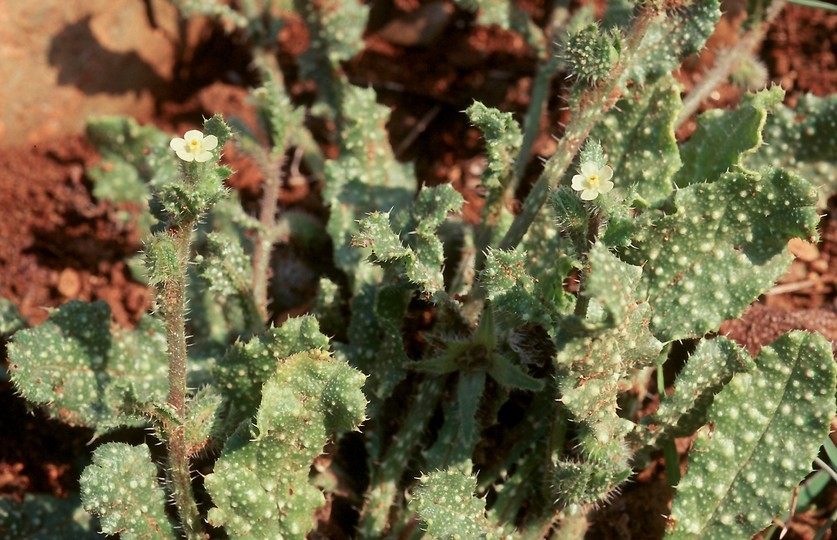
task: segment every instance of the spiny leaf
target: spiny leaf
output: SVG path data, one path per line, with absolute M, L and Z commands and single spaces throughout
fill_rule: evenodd
M 282 361 L 264 385 L 261 404 L 253 427 L 244 423 L 228 442 L 211 475 L 207 476 L 205 484 L 216 506 L 209 511 L 208 521 L 215 526 L 224 526 L 232 536 L 252 538 L 301 538 L 314 527 L 313 513 L 325 500 L 320 490 L 310 484 L 308 478 L 311 464 L 322 451 L 329 437 L 338 430 L 355 430 L 365 418 L 366 401 L 361 390 L 365 376 L 349 366 L 330 357 L 328 353 L 319 349 L 294 355 Z
M 345 355 L 351 364 L 369 375 L 365 388 L 371 400 L 370 413 L 390 394 L 406 375 L 405 364 L 409 361 L 401 332 L 401 325 L 414 290 L 412 286 L 405 282 L 400 284 L 377 286 L 370 284 L 364 285 L 351 301 L 352 316 L 347 333 L 350 338 L 349 345 L 335 344 L 336 350 Z
M 97 199 L 108 200 L 127 209 L 116 213 L 123 222 L 129 222 L 133 215 L 128 209 L 138 210 L 137 223 L 140 231 L 148 231 L 155 222 L 149 210 L 149 201 L 151 197 L 151 189 L 166 185 L 178 177 L 176 162 L 168 147 L 171 136 L 152 126 L 140 126 L 134 119 L 126 117 L 102 117 L 89 120 L 87 128 L 87 136 L 102 156 L 102 163 L 86 171 L 93 183 L 93 194 Z
M 339 159 L 325 163 L 327 181 L 323 196 L 331 208 L 327 230 L 333 241 L 336 265 L 348 274 L 352 293 L 363 283 L 380 281 L 380 272 L 365 261 L 371 250 L 361 250 L 351 246 L 351 238 L 358 233 L 358 221 L 370 213 L 388 211 L 397 216 L 410 205 L 416 186 L 412 170 L 397 162 L 387 137 L 386 124 L 389 117 L 389 109 L 376 103 L 374 90 L 350 86 L 345 91 L 344 106 L 348 114 L 344 120 L 340 134 L 342 143 Z
M 166 513 L 165 506 L 166 496 L 157 479 L 157 470 L 145 445 L 135 446 L 119 443 L 106 443 L 93 452 L 93 463 L 85 469 L 80 479 L 83 504 L 87 511 L 100 517 L 103 533 L 108 534 L 118 534 L 126 540 L 139 539 L 173 539 L 178 537 Z
M 521 322 L 538 322 L 547 327 L 551 327 L 553 323 L 553 315 L 549 306 L 543 304 L 536 290 L 536 282 L 533 277 L 526 272 L 527 255 L 520 250 L 506 251 L 491 249 L 486 256 L 486 263 L 480 277 L 482 286 L 486 289 L 488 298 L 492 303 L 492 308 L 504 317 L 512 316 Z
M 317 348 L 327 349 L 329 345 L 328 338 L 320 332 L 317 320 L 310 316 L 287 319 L 282 326 L 268 330 L 264 335 L 253 338 L 247 344 L 237 343 L 232 346 L 217 367 L 215 377 L 222 392 L 231 402 L 231 416 L 238 422 L 254 414 L 259 403 L 262 386 L 274 371 L 278 361 L 294 354 Z
M 435 538 L 452 540 L 457 538 L 490 539 L 512 538 L 511 534 L 504 531 L 502 527 L 491 525 L 485 515 L 485 500 L 474 497 L 477 479 L 458 470 L 445 470 L 425 475 L 420 478 L 420 485 L 415 491 L 415 498 L 412 503 L 429 535 Z
M 769 169 L 757 174 L 735 168 L 714 182 L 693 185 L 677 192 L 674 201 L 677 212 L 660 218 L 652 227 L 644 228 L 634 240 L 637 249 L 624 250 L 622 257 L 633 264 L 643 266 L 643 287 L 654 310 L 652 328 L 658 339 L 669 340 L 696 337 L 719 327 L 722 321 L 738 316 L 783 273 L 790 261 L 785 245 L 790 238 L 812 239 L 816 237 L 817 214 L 814 207 L 816 192 L 807 182 L 785 171 Z
M 53 312 L 48 320 L 36 327 L 18 332 L 9 347 L 10 369 L 13 382 L 27 400 L 38 405 L 44 405 L 50 414 L 70 424 L 93 427 L 100 433 L 121 425 L 140 425 L 144 422 L 126 410 L 126 392 L 132 401 L 145 402 L 164 401 L 167 391 L 167 363 L 165 337 L 159 324 L 145 317 L 134 331 L 110 327 L 110 308 L 103 302 L 88 303 L 72 301 Z
M 583 422 L 603 438 L 623 436 L 626 425 L 617 415 L 617 394 L 626 377 L 635 369 L 650 365 L 662 349 L 662 344 L 650 333 L 651 308 L 647 303 L 636 300 L 642 294 L 637 290 L 641 270 L 618 259 L 597 243 L 591 251 L 586 293 L 592 297 L 585 322 L 600 327 L 587 335 L 573 336 L 566 332 L 559 335 L 556 341 L 562 345 L 557 358 L 558 378 L 562 401 L 578 422 Z
M 511 113 L 503 113 L 496 109 L 487 107 L 476 100 L 466 111 L 470 121 L 483 132 L 486 143 L 486 152 L 488 163 L 482 178 L 482 184 L 491 190 L 496 192 L 498 188 L 502 188 L 507 185 L 513 170 L 513 166 L 522 142 L 522 136 L 520 128 Z M 489 199 L 498 198 L 489 195 Z
M 645 447 L 656 445 L 661 440 L 688 436 L 706 422 L 706 413 L 715 396 L 735 373 L 750 371 L 756 366 L 746 351 L 727 338 L 718 337 L 711 340 L 702 340 L 674 382 L 675 392 L 664 399 L 656 413 L 644 419 L 643 423 L 657 424 L 658 428 L 653 431 L 639 432 Z
M 189 455 L 194 455 L 204 449 L 213 436 L 219 435 L 222 397 L 212 386 L 207 386 L 198 391 L 195 396 L 186 402 L 186 418 L 184 419 L 186 444 Z
M 714 30 L 715 25 L 721 14 L 719 0 L 695 0 L 684 6 L 679 4 L 660 15 L 660 19 L 653 21 L 638 49 L 643 56 L 626 73 L 625 80 L 634 80 L 640 83 L 652 80 L 677 68 L 686 57 L 700 51 Z
M 771 346 L 762 349 L 757 361 L 758 369 L 749 373 L 738 373 L 717 396 L 707 415 L 711 426 L 699 435 L 691 451 L 688 472 L 678 487 L 672 510 L 672 526 L 667 537 L 675 539 L 722 538 L 748 538 L 768 525 L 790 501 L 793 488 L 811 471 L 811 464 L 828 432 L 835 411 L 834 392 L 837 376 L 829 342 L 819 335 L 796 331 L 777 339 Z
M 613 180 L 617 187 L 626 189 L 633 188 L 636 194 L 653 206 L 665 200 L 673 190 L 672 177 L 680 166 L 680 157 L 674 133 L 674 122 L 681 107 L 680 86 L 671 75 L 665 74 L 638 92 L 632 92 L 619 101 L 616 105 L 591 132 L 591 138 L 599 139 L 605 148 L 614 173 Z
M 250 287 L 252 280 L 252 265 L 250 259 L 244 252 L 242 246 L 227 235 L 213 232 L 207 235 L 207 253 L 196 257 L 196 262 L 200 274 L 209 284 L 209 289 L 223 297 L 251 294 Z
M 801 96 L 794 110 L 781 104 L 775 108 L 775 112 L 768 116 L 764 129 L 764 144 L 754 153 L 746 157 L 745 164 L 750 167 L 764 166 L 781 167 L 791 171 L 819 186 L 821 197 L 820 206 L 825 206 L 825 199 L 837 190 L 837 166 L 833 157 L 837 154 L 837 96 L 820 97 L 807 94 Z
M 80 500 L 77 495 L 65 500 L 53 496 L 27 493 L 20 504 L 9 497 L 0 497 L 0 537 L 11 539 L 40 540 L 51 540 L 59 538 L 77 540 L 96 540 L 101 538 L 98 532 L 98 526 L 93 518 L 82 508 Z
M 14 304 L 9 300 L 4 298 L 0 298 L 0 336 L 9 336 L 21 329 L 26 327 L 26 322 Z
M 785 93 L 781 87 L 775 86 L 770 89 L 753 94 L 746 94 L 737 108 L 730 111 L 717 109 L 708 111 L 699 116 L 697 130 L 681 149 L 683 166 L 675 175 L 675 184 L 681 188 L 695 183 L 710 182 L 735 165 L 740 165 L 744 157 L 762 147 L 762 132 L 769 110 L 781 103 Z
M 437 228 L 445 219 L 450 212 L 459 210 L 465 200 L 451 185 L 443 184 L 432 188 L 421 189 L 413 208 L 414 240 L 412 248 L 408 248 L 403 245 L 398 235 L 394 233 L 390 224 L 390 214 L 375 212 L 360 221 L 358 234 L 353 238 L 353 245 L 364 248 L 370 248 L 378 262 L 383 263 L 402 261 L 404 265 L 404 271 L 408 279 L 419 286 L 422 291 L 431 297 L 444 292 L 444 278 L 442 272 L 444 260 L 444 248 L 436 233 Z

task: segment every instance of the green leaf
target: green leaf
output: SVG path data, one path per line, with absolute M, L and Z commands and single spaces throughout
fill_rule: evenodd
M 414 290 L 409 284 L 403 283 L 394 285 L 378 286 L 368 284 L 363 286 L 351 301 L 352 316 L 347 333 L 349 340 L 349 345 L 336 344 L 335 348 L 346 356 L 351 364 L 369 375 L 365 389 L 372 399 L 372 408 L 379 404 L 378 399 L 385 399 L 406 376 L 405 364 L 410 360 L 406 353 L 401 328 L 405 314 Z
M 660 15 L 660 19 L 652 22 L 642 42 L 636 49 L 642 54 L 638 61 L 626 72 L 625 81 L 632 80 L 642 83 L 650 81 L 677 68 L 685 58 L 700 51 L 708 38 L 712 33 L 721 14 L 719 0 L 696 0 L 683 5 L 679 3 Z
M 747 352 L 732 341 L 724 337 L 718 337 L 711 340 L 702 340 L 674 382 L 675 392 L 664 399 L 656 413 L 644 419 L 643 424 L 656 424 L 659 428 L 641 433 L 645 446 L 658 446 L 660 441 L 689 435 L 706 422 L 706 413 L 714 398 L 736 373 L 750 371 L 755 368 L 755 363 Z
M 764 130 L 765 144 L 754 153 L 747 156 L 745 161 L 746 165 L 753 168 L 767 166 L 780 167 L 793 172 L 819 186 L 821 198 L 820 206 L 825 207 L 825 200 L 837 190 L 837 165 L 834 158 L 837 153 L 837 96 L 819 97 L 807 94 L 800 97 L 794 109 L 779 104 L 774 113 L 768 116 Z
M 249 417 L 256 412 L 260 400 L 262 386 L 274 371 L 278 362 L 294 354 L 317 348 L 328 349 L 329 339 L 320 332 L 317 320 L 310 315 L 286 320 L 281 327 L 268 330 L 264 335 L 253 338 L 245 344 L 236 342 L 227 352 L 222 361 L 218 363 L 215 372 L 215 378 L 222 393 L 231 403 L 231 416 L 236 423 Z
M 592 131 L 590 137 L 599 140 L 605 148 L 614 173 L 613 181 L 617 187 L 626 189 L 631 188 L 650 205 L 657 205 L 666 199 L 673 191 L 672 178 L 680 166 L 680 156 L 674 132 L 674 122 L 682 106 L 680 95 L 680 86 L 671 75 L 665 74 L 654 82 L 645 86 L 641 92 L 632 92 L 618 102 L 597 125 Z
M 420 484 L 415 491 L 415 497 L 411 504 L 415 509 L 428 534 L 434 538 L 454 540 L 458 538 L 479 539 L 490 539 L 513 538 L 503 528 L 491 524 L 485 516 L 485 500 L 474 497 L 477 481 L 476 477 L 464 473 L 457 469 L 441 471 L 422 476 L 419 480 Z
M 780 104 L 784 96 L 784 91 L 781 87 L 775 86 L 770 89 L 753 94 L 746 94 L 737 108 L 733 110 L 713 109 L 700 115 L 696 132 L 692 136 L 681 148 L 683 166 L 675 175 L 675 184 L 681 188 L 692 184 L 714 181 L 724 172 L 736 165 L 740 165 L 746 156 L 754 152 L 762 146 L 762 130 L 768 115 L 768 111 Z
M 830 343 L 820 335 L 796 331 L 777 339 L 771 346 L 762 349 L 757 361 L 758 369 L 749 373 L 738 373 L 717 396 L 707 415 L 711 426 L 700 433 L 692 448 L 688 472 L 678 487 L 672 510 L 670 538 L 749 538 L 768 525 L 789 503 L 793 489 L 811 470 L 811 464 L 828 432 L 835 410 L 834 392 L 837 376 Z
M 387 136 L 386 123 L 389 118 L 389 109 L 376 103 L 374 90 L 350 86 L 345 90 L 344 107 L 347 112 L 340 134 L 342 145 L 339 158 L 326 163 L 326 186 L 322 197 L 332 207 L 327 228 L 334 246 L 335 264 L 348 274 L 351 292 L 355 292 L 363 283 L 380 281 L 380 273 L 372 266 L 365 262 L 370 250 L 361 250 L 351 246 L 351 238 L 358 233 L 358 221 L 373 212 L 390 212 L 396 217 L 411 204 L 416 185 L 414 175 L 411 169 L 399 163 L 395 158 Z
M 185 428 L 186 447 L 188 451 L 188 455 L 192 456 L 205 449 L 212 438 L 219 435 L 221 419 L 220 417 L 222 401 L 222 396 L 210 385 L 199 390 L 186 404 L 186 417 L 183 421 Z
M 377 261 L 383 263 L 388 263 L 403 259 L 413 259 L 411 251 L 401 243 L 400 236 L 393 232 L 390 222 L 390 213 L 373 212 L 359 222 L 359 231 L 352 240 L 353 246 L 363 248 L 370 247 Z
M 73 540 L 96 540 L 101 538 L 96 521 L 82 508 L 80 499 L 76 496 L 66 499 L 60 499 L 54 496 L 27 493 L 20 504 L 9 497 L 0 497 L 0 537 L 19 540 L 53 540 L 58 538 Z
M 556 339 L 561 348 L 557 357 L 558 379 L 563 403 L 578 421 L 584 422 L 599 434 L 624 435 L 625 423 L 616 414 L 618 407 L 616 401 L 620 386 L 633 370 L 650 365 L 656 358 L 663 346 L 650 332 L 651 306 L 636 299 L 642 296 L 638 289 L 641 270 L 618 259 L 599 243 L 591 250 L 586 292 L 591 298 L 585 321 L 595 329 L 577 337 L 565 329 Z
M 526 272 L 527 262 L 527 255 L 520 250 L 506 251 L 490 249 L 486 256 L 486 264 L 480 275 L 481 284 L 485 289 L 493 309 L 500 315 L 506 317 L 513 317 L 522 322 L 536 322 L 551 328 L 553 321 L 553 315 L 550 306 L 545 305 L 538 294 L 535 279 Z
M 145 445 L 135 446 L 119 443 L 107 443 L 94 450 L 92 464 L 85 469 L 80 479 L 82 500 L 87 511 L 100 517 L 103 533 L 108 534 L 119 534 L 124 540 L 141 539 L 170 539 L 179 538 L 166 513 L 166 495 L 158 481 L 157 470 Z
M 27 326 L 26 320 L 22 316 L 13 302 L 4 298 L 0 298 L 0 336 L 10 336 L 19 330 Z
M 149 209 L 152 188 L 158 188 L 175 180 L 179 176 L 174 156 L 169 147 L 171 136 L 152 126 L 140 126 L 134 119 L 126 117 L 99 117 L 88 121 L 87 136 L 102 157 L 100 164 L 85 171 L 93 183 L 93 194 L 98 199 L 111 201 L 120 208 L 126 209 L 116 213 L 127 224 L 135 215 L 140 232 L 147 232 L 156 221 L 152 216 Z
M 12 380 L 25 399 L 33 403 L 45 406 L 50 415 L 72 425 L 89 426 L 101 433 L 121 425 L 143 425 L 143 421 L 126 410 L 128 403 L 164 401 L 168 391 L 166 341 L 160 324 L 146 316 L 134 331 L 110 326 L 110 309 L 105 302 L 86 303 L 73 300 L 53 312 L 48 320 L 36 327 L 18 332 L 9 347 L 10 369 Z
M 586 289 L 584 294 L 597 300 L 605 309 L 616 325 L 620 324 L 623 316 L 628 313 L 631 305 L 635 303 L 637 294 L 636 290 L 641 278 L 642 268 L 627 264 L 608 251 L 606 247 L 599 243 L 595 243 L 587 256 L 590 267 L 586 282 Z
M 652 326 L 655 335 L 663 341 L 700 336 L 719 327 L 724 320 L 738 317 L 751 302 L 768 289 L 785 270 L 791 259 L 785 247 L 789 239 L 796 237 L 810 240 L 816 238 L 817 213 L 814 207 L 816 192 L 807 182 L 787 172 L 771 169 L 756 174 L 735 168 L 714 182 L 690 186 L 677 192 L 674 201 L 676 212 L 658 219 L 653 226 L 643 229 L 634 240 L 635 249 L 625 249 L 621 256 L 627 261 L 643 267 L 643 287 L 654 310 Z
M 398 235 L 394 233 L 390 224 L 390 214 L 375 212 L 360 221 L 358 234 L 351 240 L 354 246 L 371 249 L 376 260 L 380 263 L 388 263 L 401 260 L 405 266 L 404 272 L 409 280 L 419 286 L 420 290 L 429 296 L 433 297 L 445 291 L 442 270 L 444 262 L 444 247 L 437 235 L 437 229 L 451 211 L 459 211 L 464 201 L 461 195 L 450 185 L 444 184 L 435 187 L 422 189 L 419 193 L 412 212 L 414 225 L 413 248 L 408 248 L 403 245 Z
M 252 265 L 249 257 L 245 254 L 241 245 L 225 234 L 212 232 L 206 235 L 207 244 L 206 255 L 198 255 L 195 260 L 200 274 L 209 284 L 209 289 L 222 297 L 251 294 L 250 287 L 252 280 Z
M 503 189 L 508 183 L 513 172 L 513 166 L 522 143 L 522 134 L 519 126 L 515 120 L 512 113 L 504 113 L 494 108 L 490 108 L 476 101 L 465 111 L 470 121 L 482 131 L 486 142 L 486 154 L 488 163 L 482 178 L 482 185 L 490 189 L 487 199 L 494 200 L 502 195 Z
M 212 473 L 204 481 L 216 507 L 209 510 L 209 522 L 215 526 L 223 526 L 231 536 L 247 538 L 301 538 L 314 527 L 314 512 L 325 500 L 320 490 L 310 484 L 308 478 L 312 462 L 322 451 L 330 436 L 337 431 L 357 429 L 365 417 L 366 400 L 361 390 L 365 377 L 344 363 L 335 360 L 325 351 L 314 350 L 294 355 L 281 362 L 265 384 L 254 427 L 244 423 L 228 442 Z
M 433 445 L 425 454 L 426 466 L 432 468 L 463 467 L 470 471 L 470 461 L 476 445 L 480 439 L 481 426 L 477 414 L 485 385 L 486 377 L 485 371 L 480 370 L 471 372 L 460 372 L 457 384 L 456 397 L 443 407 L 444 422 Z

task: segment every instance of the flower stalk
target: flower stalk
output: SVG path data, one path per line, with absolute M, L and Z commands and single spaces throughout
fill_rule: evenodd
M 169 393 L 167 403 L 176 414 L 178 422 L 164 422 L 164 431 L 167 437 L 168 461 L 168 470 L 173 491 L 173 496 L 184 532 L 191 539 L 203 538 L 200 514 L 195 501 L 191 483 L 190 462 L 185 437 L 186 402 L 187 384 L 186 376 L 187 364 L 185 325 L 187 277 L 186 272 L 190 243 L 191 223 L 176 228 L 170 232 L 175 244 L 178 262 L 182 262 L 177 276 L 163 283 L 158 287 L 156 296 L 165 325 L 169 366 Z
M 644 9 L 635 20 L 630 33 L 625 39 L 622 56 L 612 70 L 609 77 L 583 92 L 578 102 L 579 110 L 568 125 L 555 153 L 546 163 L 543 172 L 525 200 L 522 209 L 499 244 L 499 249 L 508 250 L 515 248 L 520 242 L 546 200 L 549 189 L 554 187 L 560 181 L 591 130 L 603 113 L 610 109 L 616 102 L 619 96 L 618 87 L 623 76 L 639 54 L 640 45 L 658 11 L 650 5 Z
M 189 539 L 203 539 L 202 520 L 196 504 L 191 482 L 190 462 L 185 436 L 187 381 L 186 305 L 188 280 L 187 271 L 190 254 L 191 236 L 194 225 L 193 220 L 187 220 L 168 230 L 168 235 L 173 241 L 177 265 L 169 279 L 162 281 L 156 289 L 156 296 L 165 325 L 169 366 L 169 385 L 168 404 L 177 414 L 178 424 L 168 422 L 165 426 L 168 454 L 168 470 L 173 491 L 173 497 L 184 532 Z M 189 170 L 184 176 L 187 182 L 196 175 L 196 163 L 189 163 L 183 168 Z

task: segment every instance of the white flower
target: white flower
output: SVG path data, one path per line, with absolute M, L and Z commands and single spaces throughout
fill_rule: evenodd
M 600 168 L 591 162 L 586 162 L 581 165 L 580 170 L 581 174 L 574 175 L 572 179 L 572 188 L 577 191 L 581 191 L 581 200 L 593 200 L 600 194 L 607 193 L 613 189 L 614 183 L 610 180 L 613 176 L 613 171 L 609 166 L 605 165 Z
M 170 146 L 176 153 L 178 157 L 184 161 L 189 162 L 193 161 L 200 162 L 205 162 L 211 159 L 213 155 L 211 151 L 217 147 L 218 141 L 216 136 L 210 135 L 205 137 L 201 131 L 197 130 L 190 130 L 185 133 L 184 138 L 175 137 L 170 141 Z

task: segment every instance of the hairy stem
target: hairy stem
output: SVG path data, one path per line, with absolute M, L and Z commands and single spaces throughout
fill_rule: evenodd
M 584 270 L 581 272 L 577 297 L 574 314 L 582 320 L 586 318 L 590 297 L 585 293 L 586 289 L 586 283 L 589 270 L 587 267 L 587 255 L 585 254 L 582 261 Z M 591 248 L 598 238 L 601 222 L 601 218 L 595 209 L 591 209 L 589 213 L 588 225 L 586 239 L 586 245 Z
M 267 321 L 268 315 L 267 287 L 269 275 L 269 264 L 272 247 L 275 241 L 276 221 L 282 164 L 284 160 L 277 160 L 266 157 L 260 165 L 265 174 L 263 194 L 261 202 L 260 217 L 261 229 L 256 232 L 255 245 L 253 259 L 253 292 L 262 322 Z
M 734 47 L 730 49 L 717 61 L 712 69 L 706 73 L 700 83 L 693 88 L 683 101 L 683 108 L 676 119 L 674 127 L 678 129 L 686 120 L 696 112 L 702 102 L 710 95 L 712 91 L 732 73 L 744 59 L 752 56 L 756 48 L 762 42 L 768 28 L 780 13 L 785 4 L 785 0 L 774 0 L 767 9 L 763 19 L 757 26 L 745 34 Z
M 535 141 L 539 132 L 540 120 L 544 110 L 552 80 L 555 74 L 558 62 L 558 57 L 553 49 L 553 41 L 556 31 L 555 24 L 552 19 L 555 15 L 554 10 L 547 25 L 546 48 L 544 55 L 540 60 L 535 78 L 533 82 L 530 100 L 523 123 L 523 137 L 519 153 L 514 165 L 514 175 L 506 190 L 507 195 L 513 196 L 522 180 Z
M 169 387 L 168 404 L 176 411 L 180 424 L 173 426 L 167 426 L 168 467 L 173 489 L 173 495 L 183 529 L 189 539 L 203 539 L 202 521 L 194 497 L 192 489 L 189 455 L 185 439 L 185 431 L 187 379 L 186 307 L 187 269 L 190 253 L 190 244 L 193 222 L 186 221 L 172 228 L 170 232 L 175 242 L 179 266 L 177 275 L 162 283 L 157 290 L 157 296 L 166 329 L 169 363 Z
M 610 109 L 615 103 L 618 96 L 616 92 L 621 78 L 639 54 L 640 44 L 656 14 L 654 8 L 646 8 L 636 19 L 629 34 L 625 40 L 624 54 L 607 79 L 601 81 L 595 86 L 584 91 L 579 100 L 579 110 L 568 125 L 555 153 L 547 162 L 543 172 L 524 202 L 521 213 L 517 215 L 508 231 L 500 243 L 499 248 L 505 250 L 514 249 L 520 242 L 546 200 L 549 189 L 556 186 L 563 176 L 591 130 L 603 113 Z

